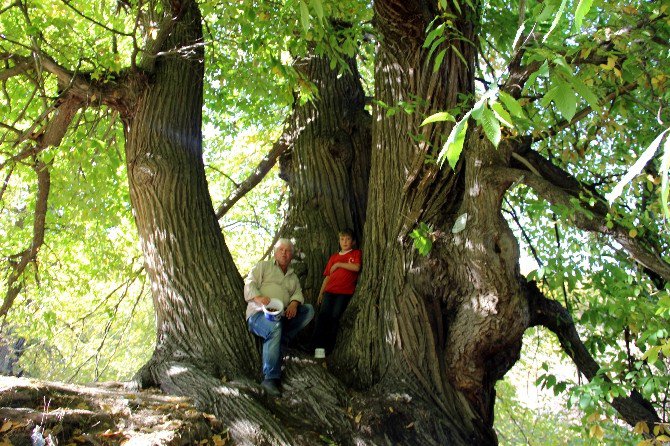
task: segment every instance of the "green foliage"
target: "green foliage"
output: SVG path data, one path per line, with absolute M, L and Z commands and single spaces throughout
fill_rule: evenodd
M 420 255 L 425 256 L 429 253 L 432 248 L 432 233 L 433 231 L 431 227 L 424 222 L 420 222 L 418 226 L 409 234 L 413 241 L 414 248 L 418 251 Z
M 529 329 L 524 336 L 521 358 L 496 387 L 495 429 L 502 444 L 509 445 L 534 444 L 549 445 L 596 445 L 603 444 L 624 445 L 633 444 L 640 439 L 619 423 L 609 407 L 597 405 L 598 398 L 591 392 L 571 390 L 570 394 L 566 394 L 565 388 L 578 389 L 575 369 L 562 351 L 556 339 L 544 329 Z M 533 381 L 538 383 L 538 387 L 532 386 Z M 565 410 L 572 399 L 572 404 Z
M 469 130 L 481 131 L 494 146 L 525 133 L 531 136 L 538 152 L 585 183 L 609 194 L 614 205 L 602 224 L 611 229 L 620 224 L 632 238 L 647 236 L 666 260 L 669 247 L 668 234 L 658 231 L 663 215 L 668 219 L 670 139 L 666 137 L 670 96 L 668 2 L 607 2 L 546 0 L 522 2 L 487 1 L 481 4 L 482 21 L 475 46 L 480 57 L 475 76 L 483 81 L 475 97 L 464 97 L 459 109 L 432 114 L 421 125 L 454 122 L 437 160 L 456 168 Z M 155 339 L 153 315 L 128 196 L 121 123 L 92 97 L 91 108 L 81 113 L 60 147 L 47 149 L 37 156 L 50 167 L 52 185 L 44 246 L 21 280 L 22 291 L 6 321 L 15 336 L 25 336 L 29 346 L 20 361 L 29 374 L 46 378 L 80 381 L 128 378 L 150 353 Z M 532 243 L 539 269 L 529 278 L 537 280 L 543 292 L 570 309 L 588 350 L 604 368 L 590 384 L 559 370 L 565 356 L 523 358 L 519 365 L 548 363 L 525 377 L 570 406 L 568 412 L 527 407 L 528 396 L 518 397 L 506 381 L 499 384 L 496 427 L 504 443 L 575 444 L 631 442 L 606 402 L 636 390 L 658 407 L 663 407 L 668 390 L 670 295 L 655 285 L 610 239 L 580 234 L 570 227 L 576 208 L 590 217 L 588 206 L 596 203 L 595 195 L 583 194 L 567 206 L 549 206 L 524 187 L 517 187 L 505 196 L 522 227 L 509 220 L 519 239 Z M 313 51 L 331 59 L 334 70 L 348 71 L 350 58 L 361 55 L 360 68 L 368 93 L 373 91 L 374 36 L 370 32 L 372 9 L 367 1 L 288 0 L 276 2 L 200 2 L 205 25 L 204 160 L 215 208 L 252 171 L 279 135 L 290 105 L 315 99 L 315 87 L 293 62 Z M 31 57 L 41 47 L 70 71 L 87 73 L 92 79 L 112 82 L 143 57 L 139 49 L 157 37 L 160 8 L 154 1 L 126 10 L 122 2 L 73 0 L 65 2 L 25 1 L 0 8 L 0 52 Z M 45 113 L 45 104 L 60 94 L 55 78 L 38 69 L 32 82 L 16 76 L 2 80 L 3 119 L 18 131 L 3 128 L 0 144 L 3 180 L 0 207 L 0 254 L 6 262 L 30 246 L 36 191 L 34 158 L 12 159 L 31 145 L 12 143 Z M 262 184 L 238 203 L 222 220 L 226 242 L 243 274 L 264 253 L 281 221 L 284 206 L 284 187 L 275 169 Z M 440 70 L 448 54 L 465 61 L 456 44 L 463 41 L 456 18 L 471 2 L 438 1 L 442 16 L 430 25 L 423 47 L 430 69 Z M 511 62 L 519 56 L 519 62 L 534 69 L 515 98 L 503 89 Z M 424 111 L 427 98 L 409 97 L 392 104 L 376 103 L 389 115 Z M 410 235 L 420 256 L 430 254 L 433 228 L 421 222 Z M 559 350 L 546 333 L 533 337 L 529 339 L 549 351 Z

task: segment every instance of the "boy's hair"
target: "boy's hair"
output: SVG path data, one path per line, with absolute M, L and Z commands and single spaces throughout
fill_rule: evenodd
M 353 230 L 350 228 L 343 228 L 345 229 L 341 229 L 338 233 L 338 236 L 347 236 L 351 237 L 352 240 L 355 240 L 355 236 Z

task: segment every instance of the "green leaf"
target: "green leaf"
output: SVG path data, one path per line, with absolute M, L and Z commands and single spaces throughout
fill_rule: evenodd
M 656 346 L 651 348 L 643 355 L 643 359 L 647 359 L 648 363 L 653 365 L 658 359 L 659 351 L 660 351 L 660 347 Z
M 491 109 L 485 106 L 482 110 L 481 118 L 479 121 L 483 128 L 486 135 L 496 148 L 498 147 L 501 138 L 501 134 L 500 123 Z
M 611 203 L 621 195 L 623 188 L 627 185 L 641 172 L 644 167 L 656 152 L 663 138 L 670 129 L 669 127 L 659 135 L 643 153 L 626 174 L 614 188 L 610 193 L 606 195 L 606 199 Z M 667 152 L 667 140 L 666 142 L 665 148 Z M 665 153 L 664 155 L 664 162 L 665 160 Z
M 592 400 L 591 396 L 588 394 L 583 394 L 580 398 L 579 403 L 579 407 L 583 410 L 587 409 L 591 404 Z
M 456 122 L 455 118 L 450 113 L 446 112 L 438 112 L 424 119 L 420 125 L 421 126 L 428 125 L 426 124 L 437 122 L 447 121 Z
M 499 102 L 494 102 L 489 104 L 491 108 L 495 114 L 496 118 L 504 125 L 510 128 L 514 128 L 513 120 L 509 113 L 503 107 Z
M 442 23 L 428 34 L 423 45 L 423 48 L 428 48 L 436 38 L 437 37 L 443 33 L 444 29 L 444 23 Z
M 570 121 L 575 115 L 577 102 L 577 97 L 573 89 L 567 83 L 563 83 L 557 86 L 555 94 L 553 98 L 555 104 L 558 110 L 566 121 Z
M 432 247 L 432 240 L 430 236 L 432 231 L 432 228 L 424 222 L 421 222 L 418 227 L 411 232 L 410 236 L 413 240 L 414 246 L 420 254 L 424 256 L 428 254 Z
M 462 54 L 458 49 L 458 48 L 453 45 L 451 45 L 451 48 L 457 56 L 462 61 L 465 66 L 469 65 L 468 64 L 465 58 Z
M 310 26 L 310 16 L 307 4 L 304 0 L 300 0 L 300 18 L 301 24 L 306 34 L 309 30 Z
M 323 5 L 321 0 L 311 0 L 310 3 L 316 13 L 316 15 L 319 21 L 322 22 L 324 17 Z
M 526 81 L 526 85 L 530 86 L 533 85 L 537 78 L 538 77 L 543 76 L 549 73 L 549 70 L 548 61 L 544 60 L 546 61 L 541 65 L 539 69 L 530 75 L 527 82 Z
M 571 85 L 577 93 L 581 96 L 586 100 L 593 110 L 599 112 L 601 109 L 598 98 L 596 95 L 581 79 L 573 77 L 571 80 Z
M 434 63 L 433 72 L 436 72 L 439 68 L 441 65 L 443 60 L 446 53 L 446 49 L 443 49 L 437 56 Z
M 483 112 L 484 108 L 486 108 L 486 101 L 480 99 L 473 107 L 470 113 L 472 117 L 473 118 L 478 121 L 481 119 L 481 116 Z
M 443 36 L 441 36 L 433 42 L 433 43 L 427 57 L 428 61 L 430 59 L 433 53 L 439 46 L 439 45 L 445 41 L 446 41 L 446 38 Z
M 438 157 L 438 163 L 441 167 L 446 157 L 452 169 L 454 169 L 462 151 L 468 124 L 467 122 L 470 116 L 469 112 L 455 125 L 451 132 Z
M 543 43 L 546 42 L 546 41 L 554 29 L 556 27 L 562 16 L 566 6 L 567 0 L 562 0 L 561 4 L 555 16 L 551 26 L 549 30 L 545 35 L 543 39 Z
M 582 23 L 584 18 L 591 8 L 593 0 L 580 0 L 578 5 L 575 11 L 575 27 L 577 31 L 581 29 Z
M 499 91 L 498 98 L 502 101 L 504 105 L 510 113 L 514 116 L 525 119 L 526 115 L 522 107 L 516 99 L 504 91 Z

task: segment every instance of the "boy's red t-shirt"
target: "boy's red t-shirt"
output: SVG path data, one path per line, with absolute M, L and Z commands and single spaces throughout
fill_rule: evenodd
M 338 268 L 330 275 L 330 268 L 336 263 L 353 263 L 361 265 L 361 250 L 355 249 L 344 254 L 336 253 L 331 256 L 325 268 L 323 275 L 330 277 L 323 292 L 338 294 L 354 294 L 356 283 L 359 272 L 350 271 L 344 268 Z

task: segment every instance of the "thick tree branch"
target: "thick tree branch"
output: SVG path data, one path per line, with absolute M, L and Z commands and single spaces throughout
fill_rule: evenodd
M 269 153 L 261 161 L 254 170 L 252 174 L 248 177 L 240 184 L 236 188 L 223 202 L 219 207 L 216 212 L 217 219 L 221 219 L 230 208 L 249 191 L 259 183 L 276 163 L 278 158 L 287 150 L 289 146 L 283 138 L 280 138 L 273 146 Z
M 517 153 L 516 156 L 521 158 L 526 162 L 521 164 L 523 169 L 500 169 L 497 173 L 502 180 L 511 183 L 519 180 L 530 187 L 542 198 L 553 204 L 562 206 L 575 211 L 569 218 L 572 224 L 581 229 L 592 232 L 596 232 L 612 236 L 637 262 L 661 276 L 665 282 L 670 281 L 670 265 L 660 255 L 651 242 L 648 242 L 641 237 L 630 237 L 628 229 L 613 221 L 611 228 L 607 226 L 607 217 L 609 209 L 605 201 L 595 191 L 586 188 L 568 173 L 557 167 L 534 151 L 528 148 L 523 154 Z M 592 196 L 596 199 L 593 207 L 583 202 L 581 195 Z M 531 164 L 534 168 L 535 172 L 526 169 L 525 163 Z
M 531 74 L 537 71 L 545 61 L 534 61 L 526 65 L 521 64 L 523 57 L 528 49 L 527 45 L 520 45 L 509 63 L 508 77 L 502 88 L 502 90 L 507 92 L 518 100 L 525 85 Z M 653 24 L 665 15 L 661 13 L 661 16 L 651 20 L 646 16 L 633 26 L 627 27 L 620 30 L 609 39 L 602 41 L 598 48 L 594 48 L 586 57 L 579 54 L 568 60 L 568 63 L 573 66 L 587 64 L 598 65 L 603 63 L 607 63 L 607 57 L 601 54 L 611 51 L 614 46 L 614 38 L 629 34 L 633 31 L 642 29 Z M 532 34 L 521 37 L 520 41 L 525 40 L 538 40 L 542 36 Z M 557 52 L 557 55 L 565 56 L 566 52 Z M 667 47 L 667 42 L 662 43 L 656 42 Z M 654 35 L 653 28 L 651 34 Z
M 545 297 L 534 282 L 529 282 L 525 287 L 531 313 L 531 327 L 540 325 L 546 327 L 556 335 L 565 353 L 570 356 L 580 372 L 591 382 L 598 374 L 600 367 L 582 343 L 571 316 L 566 309 L 557 302 Z M 634 426 L 639 422 L 646 422 L 649 427 L 661 421 L 650 402 L 644 399 L 640 393 L 634 390 L 628 397 L 615 397 L 611 404 L 628 424 Z M 602 379 L 611 384 L 611 381 L 604 373 Z
M 134 82 L 140 83 L 144 81 L 142 76 L 135 76 L 130 72 L 118 76 L 117 82 L 106 78 L 104 82 L 95 81 L 86 73 L 73 72 L 62 66 L 46 54 L 39 52 L 34 57 L 28 57 L 15 54 L 0 54 L 0 58 L 12 61 L 16 65 L 0 73 L 0 77 L 6 72 L 5 76 L 13 76 L 38 69 L 34 64 L 39 63 L 39 69 L 50 73 L 56 77 L 61 91 L 61 98 L 67 95 L 78 97 L 81 101 L 97 105 L 104 104 L 125 113 L 129 107 L 129 102 L 136 93 L 133 89 L 135 87 L 139 88 Z M 13 67 L 21 67 L 20 71 Z

